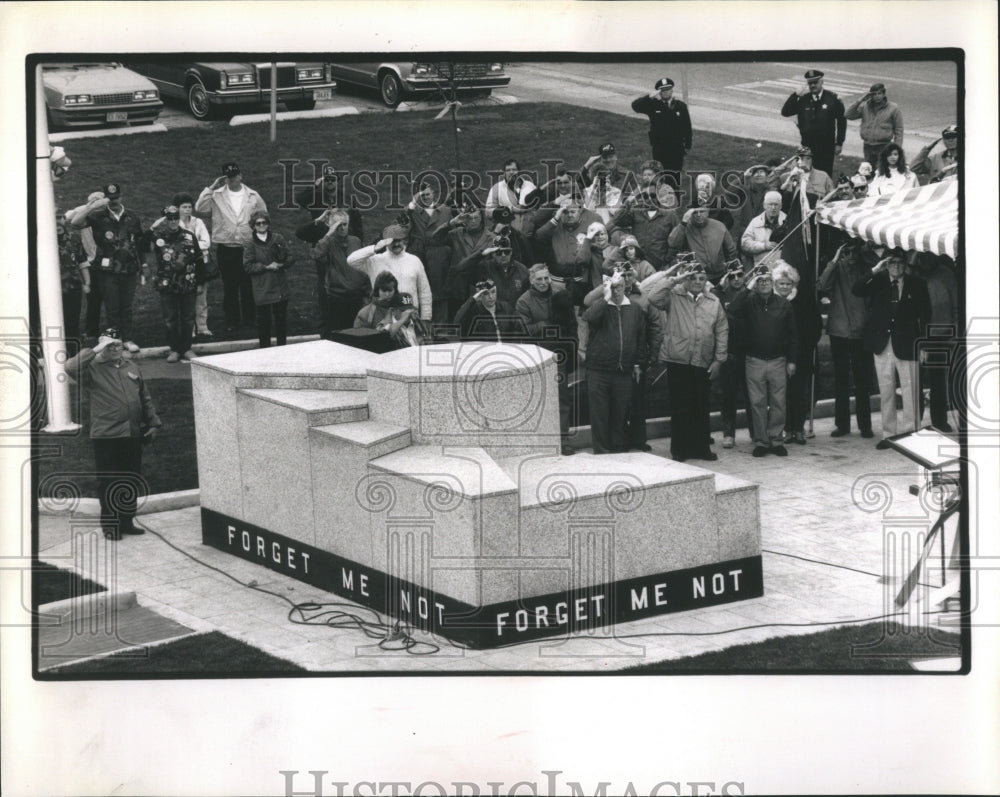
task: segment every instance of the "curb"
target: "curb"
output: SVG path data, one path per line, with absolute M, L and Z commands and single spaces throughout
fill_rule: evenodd
M 200 505 L 200 489 L 194 489 L 150 495 L 139 501 L 137 505 L 137 515 L 151 514 L 196 506 Z M 38 499 L 38 511 L 40 515 L 55 516 L 70 514 L 88 517 L 100 517 L 100 501 L 95 498 L 81 498 L 71 505 L 61 500 L 44 497 Z
M 304 119 L 329 118 L 351 115 L 359 115 L 359 110 L 353 106 L 340 107 L 306 111 L 293 111 L 277 112 L 275 117 L 277 121 Z M 271 113 L 259 113 L 234 116 L 230 119 L 229 126 L 237 126 L 265 122 L 269 122 L 271 118 Z
M 50 143 L 59 143 L 65 141 L 86 138 L 94 138 L 112 136 L 141 134 L 148 133 L 165 133 L 169 130 L 161 123 L 156 123 L 137 127 L 128 127 L 124 128 L 69 131 L 50 134 L 48 138 Z
M 211 342 L 192 344 L 191 350 L 198 355 L 210 355 L 255 349 L 259 345 L 257 340 L 234 340 L 228 341 Z M 144 359 L 165 358 L 170 350 L 168 346 L 159 346 L 157 347 L 143 348 L 137 353 L 131 355 L 133 359 Z M 306 335 L 288 337 L 287 343 L 292 344 L 320 340 L 319 334 Z
M 102 592 L 73 597 L 38 606 L 37 613 L 41 625 L 45 625 L 44 620 L 55 620 L 59 622 L 50 624 L 55 625 L 60 624 L 65 620 L 70 619 L 81 620 L 98 614 L 122 611 L 138 605 L 135 592 L 130 591 L 120 593 Z

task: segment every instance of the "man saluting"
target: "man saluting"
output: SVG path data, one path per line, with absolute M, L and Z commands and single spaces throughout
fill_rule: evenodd
M 652 146 L 652 157 L 661 163 L 666 171 L 678 174 L 670 176 L 676 190 L 679 186 L 679 176 L 683 168 L 684 157 L 692 148 L 692 126 L 687 106 L 684 102 L 673 97 L 674 80 L 664 77 L 657 81 L 653 91 L 634 100 L 631 105 L 633 111 L 647 115 L 650 121 L 649 140 Z

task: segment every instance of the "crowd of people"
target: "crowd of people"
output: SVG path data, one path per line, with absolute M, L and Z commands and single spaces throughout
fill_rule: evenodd
M 328 164 L 314 183 L 295 194 L 296 205 L 308 216 L 294 234 L 307 245 L 315 267 L 320 335 L 328 338 L 346 329 L 368 329 L 383 335 L 388 348 L 451 340 L 535 343 L 558 351 L 563 452 L 569 454 L 573 373 L 584 368 L 594 453 L 648 450 L 644 412 L 651 374 L 666 375 L 672 424 L 671 453 L 676 460 L 714 460 L 708 423 L 711 382 L 720 381 L 724 448 L 735 446 L 738 406 L 744 404 L 753 456 L 787 456 L 786 443 L 805 445 L 817 349 L 825 317 L 835 371 L 835 438 L 851 432 L 850 398 L 854 397 L 856 426 L 863 437 L 874 437 L 869 396 L 874 372 L 882 399 L 882 439 L 916 427 L 922 413 L 920 358 L 916 345 L 934 327 L 958 326 L 956 266 L 945 257 L 884 249 L 809 222 L 818 203 L 895 193 L 930 181 L 957 179 L 959 130 L 952 124 L 908 163 L 903 147 L 903 115 L 881 82 L 848 106 L 823 86 L 823 72 L 810 69 L 779 112 L 796 120 L 802 146 L 786 161 L 733 165 L 736 183 L 717 174 L 685 174 L 684 159 L 696 145 L 689 112 L 666 77 L 632 103 L 633 112 L 649 116 L 651 156 L 631 171 L 620 165 L 614 142 L 603 142 L 579 169 L 556 168 L 551 179 L 537 186 L 510 158 L 482 202 L 474 191 L 440 192 L 433 180 L 415 184 L 411 203 L 377 235 L 365 236 L 365 215 L 347 201 L 339 173 Z M 139 350 L 132 336 L 132 305 L 137 282 L 152 279 L 160 297 L 171 362 L 193 359 L 192 339 L 211 339 L 206 308 L 210 281 L 220 276 L 227 333 L 254 325 L 261 347 L 287 342 L 288 270 L 293 264 L 291 242 L 272 229 L 266 202 L 244 182 L 240 166 L 231 160 L 197 197 L 181 192 L 147 230 L 124 204 L 122 186 L 111 182 L 58 220 L 67 339 L 79 338 L 82 296 L 86 296 L 84 335 L 96 340 L 102 308 L 125 353 Z M 833 176 L 850 120 L 859 120 L 866 159 L 854 174 Z M 947 431 L 947 381 L 937 368 L 925 373 L 934 425 Z M 896 380 L 902 391 L 902 412 L 895 412 Z

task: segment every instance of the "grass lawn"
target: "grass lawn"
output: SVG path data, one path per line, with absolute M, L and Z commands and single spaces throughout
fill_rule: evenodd
M 296 263 L 290 271 L 289 335 L 316 332 L 315 272 L 306 245 L 294 238 L 294 229 L 309 220 L 305 211 L 279 208 L 285 196 L 283 160 L 300 160 L 305 168 L 295 171 L 295 179 L 306 180 L 313 174 L 308 159 L 327 159 L 341 170 L 405 170 L 415 173 L 428 169 L 447 171 L 455 169 L 455 153 L 450 119 L 434 120 L 435 111 L 394 114 L 373 113 L 356 116 L 280 122 L 277 143 L 269 142 L 269 124 L 232 127 L 221 121 L 205 127 L 175 129 L 166 134 L 85 139 L 66 142 L 74 167 L 55 187 L 57 207 L 65 210 L 85 202 L 87 194 L 110 181 L 122 183 L 125 205 L 137 212 L 146 226 L 157 217 L 176 191 L 186 191 L 195 196 L 219 174 L 221 165 L 232 158 L 240 163 L 247 184 L 259 192 L 269 206 L 274 229 L 290 240 Z M 500 169 L 505 160 L 514 156 L 523 168 L 546 174 L 542 159 L 561 159 L 576 169 L 605 141 L 615 142 L 621 165 L 632 169 L 649 157 L 646 119 L 638 116 L 624 116 L 562 104 L 463 107 L 460 117 L 461 169 L 480 173 Z M 773 156 L 785 158 L 792 154 L 788 146 L 765 142 L 759 150 L 751 140 L 699 131 L 698 146 L 685 166 L 693 171 L 740 170 Z M 157 296 L 151 284 L 138 288 L 135 303 L 135 340 L 144 347 L 166 343 Z M 389 208 L 390 180 L 378 184 L 378 205 L 364 214 L 366 244 L 372 242 L 400 210 Z M 209 327 L 223 340 L 222 284 L 215 280 L 209 288 Z M 847 158 L 842 168 L 853 170 L 857 164 Z
M 961 655 L 960 635 L 932 628 L 921 634 L 915 628 L 905 633 L 899 626 L 872 623 L 863 625 L 838 627 L 813 634 L 779 637 L 756 643 L 738 645 L 724 650 L 629 668 L 628 673 L 733 672 L 757 673 L 838 672 L 850 671 L 911 672 L 910 660 L 938 657 L 957 657 Z
M 147 382 L 164 427 L 153 444 L 143 449 L 143 474 L 150 494 L 197 488 L 197 477 L 192 390 L 190 379 L 154 379 Z M 74 417 L 84 425 L 74 433 L 57 435 L 35 434 L 36 457 L 38 464 L 38 485 L 40 497 L 50 497 L 57 493 L 60 484 L 74 483 L 83 497 L 97 497 L 97 484 L 93 472 L 94 466 L 93 449 L 89 436 L 89 421 L 88 402 L 79 403 L 79 389 L 71 384 L 71 402 Z
M 32 568 L 33 604 L 36 608 L 45 604 L 70 598 L 106 591 L 105 587 L 80 576 L 73 572 L 61 569 L 51 564 L 40 562 L 35 562 Z
M 249 677 L 289 673 L 303 673 L 307 671 L 291 662 L 268 654 L 256 648 L 218 632 L 209 632 L 150 647 L 147 657 L 139 659 L 114 655 L 49 670 L 46 675 L 90 676 L 95 675 L 118 677 L 161 675 L 192 677 L 206 675 L 245 676 Z

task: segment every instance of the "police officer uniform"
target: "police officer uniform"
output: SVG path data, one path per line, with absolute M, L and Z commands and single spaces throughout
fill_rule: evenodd
M 802 145 L 812 150 L 815 168 L 832 175 L 834 162 L 835 147 L 843 145 L 846 134 L 845 109 L 842 102 L 835 93 L 822 88 L 818 93 L 814 93 L 810 85 L 810 91 L 801 96 L 794 92 L 789 96 L 781 110 L 782 116 L 787 117 L 795 116 L 800 135 Z M 812 68 L 805 73 L 806 82 L 815 82 L 823 78 L 824 72 Z
M 631 103 L 632 111 L 647 115 L 651 123 L 648 135 L 652 148 L 653 158 L 661 163 L 666 171 L 682 172 L 685 154 L 692 147 L 692 127 L 687 105 L 682 101 L 672 97 L 666 101 L 643 94 Z M 655 83 L 655 90 L 674 87 L 674 81 L 669 78 L 662 78 Z

